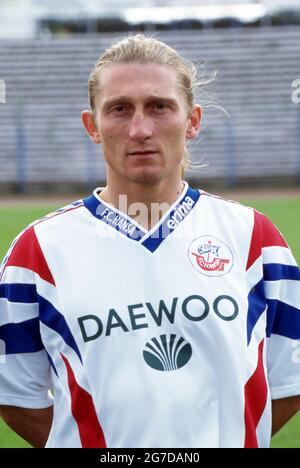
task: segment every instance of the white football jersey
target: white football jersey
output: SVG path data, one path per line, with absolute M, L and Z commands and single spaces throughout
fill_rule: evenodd
M 147 231 L 133 220 L 100 199 L 97 190 L 88 198 L 74 203 L 31 224 L 16 238 L 2 264 L 0 290 L 0 340 L 2 352 L 0 367 L 0 404 L 31 408 L 42 408 L 54 404 L 54 420 L 46 447 L 269 447 L 271 431 L 271 399 L 300 395 L 300 272 L 286 243 L 279 232 L 265 216 L 254 210 L 191 188 L 185 183 L 185 190 L 153 229 Z M 49 398 L 47 389 L 53 389 L 54 399 Z

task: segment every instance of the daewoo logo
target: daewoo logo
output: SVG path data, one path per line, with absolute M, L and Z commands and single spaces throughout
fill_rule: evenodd
M 145 346 L 146 349 L 143 352 L 143 356 L 146 363 L 153 369 L 161 371 L 174 371 L 186 365 L 192 355 L 192 349 L 190 344 L 182 337 L 178 337 L 174 334 L 169 335 L 163 334 L 157 338 L 155 337 L 150 340 Z
M 88 314 L 77 318 L 84 343 L 85 342 L 93 341 L 103 335 L 108 337 L 116 333 L 127 333 L 130 331 L 138 331 L 154 325 L 161 327 L 168 323 L 175 324 L 176 315 L 182 314 L 185 319 L 196 323 L 200 323 L 206 319 L 211 312 L 223 321 L 232 321 L 238 316 L 239 308 L 237 301 L 232 297 L 228 295 L 218 295 L 214 299 L 209 301 L 203 296 L 196 294 L 182 299 L 175 297 L 168 301 L 162 299 L 154 304 L 149 302 L 126 305 L 118 312 L 115 308 L 111 308 L 107 311 L 99 311 L 98 315 Z

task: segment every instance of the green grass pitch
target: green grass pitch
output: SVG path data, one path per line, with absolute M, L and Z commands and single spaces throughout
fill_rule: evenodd
M 241 202 L 249 206 L 253 206 L 270 217 L 273 222 L 277 225 L 292 249 L 297 260 L 300 264 L 300 224 L 299 220 L 300 208 L 300 199 L 295 198 L 287 199 L 274 199 L 267 200 L 254 199 L 250 200 L 241 200 Z M 57 208 L 58 207 L 45 206 L 32 208 L 26 207 L 14 208 L 0 208 L 0 258 L 4 256 L 13 238 L 28 224 L 32 221 Z M 300 448 L 300 412 L 272 439 L 271 447 L 294 448 Z M 9 447 L 30 447 L 27 443 L 17 436 L 0 420 L 0 448 Z

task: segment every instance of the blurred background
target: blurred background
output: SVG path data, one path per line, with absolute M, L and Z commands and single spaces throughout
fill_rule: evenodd
M 271 184 L 295 186 L 300 183 L 300 105 L 292 100 L 300 100 L 300 80 L 298 96 L 296 86 L 300 76 L 300 0 L 269 1 L 263 0 L 254 2 L 225 0 L 200 1 L 134 0 L 0 0 L 0 79 L 5 82 L 6 104 L 0 104 L 0 193 L 68 192 L 76 190 L 88 190 L 105 181 L 104 160 L 99 154 L 99 147 L 92 144 L 86 135 L 81 123 L 81 111 L 88 107 L 87 82 L 93 64 L 111 42 L 129 31 L 147 31 L 174 47 L 186 58 L 195 61 L 203 77 L 208 79 L 217 70 L 217 76 L 211 84 L 199 88 L 195 98 L 205 107 L 201 137 L 189 148 L 195 166 L 188 175 L 189 179 L 207 188 L 213 185 L 228 187 Z M 217 103 L 226 111 L 218 110 Z M 205 163 L 205 168 L 196 167 Z
M 212 0 L 172 0 L 0 0 L 0 258 L 4 255 L 14 236 L 30 222 L 68 202 L 85 196 L 98 185 L 105 185 L 105 167 L 100 147 L 91 143 L 81 124 L 81 111 L 88 107 L 87 83 L 91 69 L 97 59 L 112 42 L 130 32 L 147 32 L 177 49 L 181 55 L 197 64 L 201 81 L 212 81 L 197 90 L 195 98 L 203 107 L 203 123 L 200 138 L 189 147 L 193 165 L 187 176 L 192 185 L 242 201 L 259 209 L 269 216 L 281 230 L 300 263 L 300 0 L 260 0 L 256 1 Z M 300 417 L 296 416 L 272 441 L 273 447 L 300 447 Z M 29 446 L 0 422 L 0 447 Z

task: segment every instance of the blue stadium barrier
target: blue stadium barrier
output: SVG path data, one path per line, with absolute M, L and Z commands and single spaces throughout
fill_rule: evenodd
M 226 183 L 229 188 L 235 187 L 236 183 L 237 175 L 236 160 L 237 162 L 236 153 L 236 141 L 235 128 L 230 120 L 225 120 L 225 150 L 226 172 Z
M 297 165 L 297 169 L 296 180 L 299 185 L 300 183 L 300 104 L 298 104 L 298 112 L 296 120 L 296 149 Z
M 24 125 L 22 115 L 21 109 L 17 107 L 16 118 L 16 162 L 17 184 L 17 191 L 20 193 L 26 193 L 27 183 L 27 172 L 26 168 L 27 164 L 26 157 L 26 137 Z

